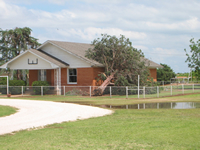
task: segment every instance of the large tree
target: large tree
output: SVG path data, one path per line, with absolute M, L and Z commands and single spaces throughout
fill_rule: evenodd
M 25 28 L 17 28 L 8 30 L 4 30 L 0 29 L 0 53 L 2 56 L 0 59 L 0 63 L 2 64 L 8 61 L 18 55 L 22 52 L 28 49 L 28 46 L 32 47 L 30 48 L 35 48 L 39 45 L 38 41 L 39 40 L 31 36 L 31 29 L 27 27 L 23 27 Z
M 170 79 L 175 77 L 176 75 L 174 71 L 166 64 L 164 64 L 160 63 L 161 66 L 162 64 L 163 68 L 161 68 L 157 69 L 157 81 L 170 81 Z
M 30 46 L 30 48 L 36 48 L 41 43 L 38 43 L 38 39 L 35 38 L 31 36 L 31 29 L 27 27 L 23 27 L 25 28 L 17 28 L 8 30 L 4 30 L 0 29 L 0 54 L 2 55 L 0 58 L 0 65 L 1 65 L 6 62 L 7 62 L 13 58 L 18 55 L 22 52 L 28 49 L 28 46 Z M 20 79 L 21 77 L 21 76 L 18 70 L 17 71 L 17 79 Z
M 188 54 L 185 48 L 184 50 L 186 53 L 187 58 L 185 62 L 188 62 L 188 67 L 193 68 L 191 69 L 195 69 L 194 72 L 195 72 L 194 74 L 198 81 L 200 70 L 200 38 L 199 40 L 195 42 L 193 37 L 190 41 L 191 44 L 189 45 L 190 49 L 190 54 Z
M 100 40 L 100 38 L 93 40 L 92 45 L 95 47 L 92 49 L 88 49 L 86 52 L 86 56 L 90 59 L 94 60 L 104 65 L 105 69 L 105 74 L 106 79 L 102 84 L 96 91 L 95 94 L 98 95 L 102 95 L 104 90 L 105 89 L 107 85 L 109 85 L 111 80 L 114 79 L 116 85 L 120 86 L 121 85 L 137 85 L 138 80 L 138 76 L 136 75 L 140 75 L 141 83 L 141 84 L 145 84 L 149 75 L 149 71 L 143 60 L 143 54 L 141 50 L 138 50 L 132 46 L 132 44 L 128 38 L 125 38 L 122 34 L 119 39 L 115 36 L 111 36 L 106 34 L 102 34 L 102 38 Z

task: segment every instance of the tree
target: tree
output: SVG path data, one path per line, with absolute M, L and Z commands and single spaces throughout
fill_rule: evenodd
M 194 75 L 198 81 L 200 70 L 200 39 L 195 43 L 194 39 L 193 37 L 190 41 L 191 44 L 189 45 L 190 49 L 190 51 L 191 55 L 188 54 L 185 48 L 184 50 L 186 53 L 187 58 L 185 62 L 188 62 L 188 67 L 193 68 L 195 69 L 195 73 Z
M 170 81 L 170 79 L 175 77 L 176 75 L 172 69 L 166 64 L 164 64 L 160 63 L 161 66 L 162 64 L 163 68 L 161 68 L 157 69 L 157 81 Z
M 194 71 L 192 71 L 192 77 L 195 77 L 195 80 L 199 81 L 200 77 L 200 67 L 196 66 L 194 69 Z
M 23 27 L 25 28 L 17 28 L 8 30 L 4 30 L 0 29 L 0 54 L 2 55 L 0 59 L 0 64 L 6 63 L 7 62 L 13 58 L 18 55 L 22 52 L 28 49 L 28 46 L 32 47 L 30 48 L 35 48 L 39 45 L 41 45 L 36 41 L 39 40 L 31 36 L 31 29 L 27 27 Z M 19 72 L 17 69 L 17 77 L 19 80 Z
M 105 69 L 105 73 L 106 79 L 99 88 L 95 91 L 95 95 L 102 95 L 104 90 L 105 89 L 107 85 L 109 85 L 111 80 L 114 79 L 115 83 L 115 85 L 121 86 L 133 84 L 131 85 L 137 85 L 138 79 L 137 75 L 140 75 L 141 83 L 145 84 L 149 75 L 149 71 L 147 67 L 145 66 L 145 62 L 141 60 L 144 58 L 142 51 L 132 47 L 132 44 L 127 37 L 126 39 L 122 34 L 119 39 L 115 36 L 111 36 L 106 34 L 102 34 L 102 38 L 100 40 L 100 38 L 93 40 L 92 45 L 95 47 L 92 49 L 88 49 L 86 52 L 86 56 L 90 59 L 94 60 L 104 65 Z
M 1 59 L 0 57 L 0 62 L 1 64 L 6 62 L 18 55 L 22 52 L 28 49 L 28 46 L 31 46 L 31 48 L 35 48 L 39 45 L 41 45 L 36 41 L 39 40 L 31 36 L 31 29 L 27 27 L 23 27 L 25 28 L 17 28 L 8 30 L 4 30 L 0 29 L 0 52 L 2 55 Z

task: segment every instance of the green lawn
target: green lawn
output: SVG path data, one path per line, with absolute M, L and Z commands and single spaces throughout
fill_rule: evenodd
M 200 103 L 200 94 L 194 94 L 190 95 L 174 96 L 170 97 L 152 98 L 142 98 L 138 99 L 134 97 L 130 97 L 127 99 L 126 100 L 125 96 L 114 96 L 111 98 L 108 96 L 91 97 L 91 98 L 87 96 L 58 96 L 54 95 L 36 96 L 32 96 L 16 97 L 12 97 L 12 99 L 21 99 L 40 100 L 47 101 L 64 102 L 77 103 L 90 105 L 105 105 L 103 104 L 111 105 L 115 105 L 134 104 L 142 103 L 161 102 L 173 102 L 178 101 L 176 102 L 181 102 L 194 101 L 192 102 L 199 101 Z
M 4 106 L 0 105 L 0 117 L 6 116 L 16 113 L 17 109 L 17 108 L 10 107 L 8 106 Z
M 115 110 L 115 113 L 111 115 L 97 118 L 93 118 L 85 120 L 81 120 L 74 122 L 66 122 L 66 123 L 50 125 L 42 129 L 29 131 L 20 131 L 13 135 L 4 135 L 0 136 L 0 149 L 67 149 L 159 149 L 173 150 L 182 149 L 180 150 L 189 149 L 200 149 L 200 109 L 188 109 L 184 110 L 164 109 L 150 109 L 134 110 Z M 112 103 L 116 105 L 123 103 L 123 102 L 127 104 L 134 103 L 168 101 L 191 101 L 200 102 L 200 94 L 196 94 L 194 95 L 188 95 L 176 97 L 171 97 L 155 99 L 131 99 L 119 98 L 111 99 L 108 97 L 95 97 L 91 98 L 87 97 L 67 97 L 62 96 L 57 97 L 55 96 L 31 97 L 30 99 L 60 101 L 74 101 L 79 102 L 92 103 L 96 105 Z

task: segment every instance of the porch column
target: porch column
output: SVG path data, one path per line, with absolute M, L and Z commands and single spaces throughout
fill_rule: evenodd
M 13 80 L 13 69 L 11 69 L 10 72 L 11 76 L 11 80 Z
M 56 86 L 57 91 L 57 95 L 61 95 L 61 68 L 60 67 L 54 70 L 54 86 Z
M 22 70 L 23 80 L 24 81 L 26 81 L 26 70 Z

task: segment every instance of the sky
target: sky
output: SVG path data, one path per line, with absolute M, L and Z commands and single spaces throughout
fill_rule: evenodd
M 200 37 L 200 0 L 129 0 L 52 0 L 0 0 L 0 28 L 4 30 L 9 29 L 13 29 L 16 27 L 28 27 L 32 29 L 32 36 L 39 39 L 40 44 L 48 40 L 53 40 L 73 42 L 84 43 L 90 43 L 97 38 L 101 38 L 101 34 L 108 34 L 118 36 L 123 35 L 131 40 L 133 47 L 143 50 L 145 57 L 159 64 L 161 63 L 166 64 L 172 68 L 174 72 L 179 73 L 189 72 L 188 64 L 184 61 L 187 59 L 184 49 L 185 49 L 189 52 L 190 39 L 194 38 L 196 42 Z

